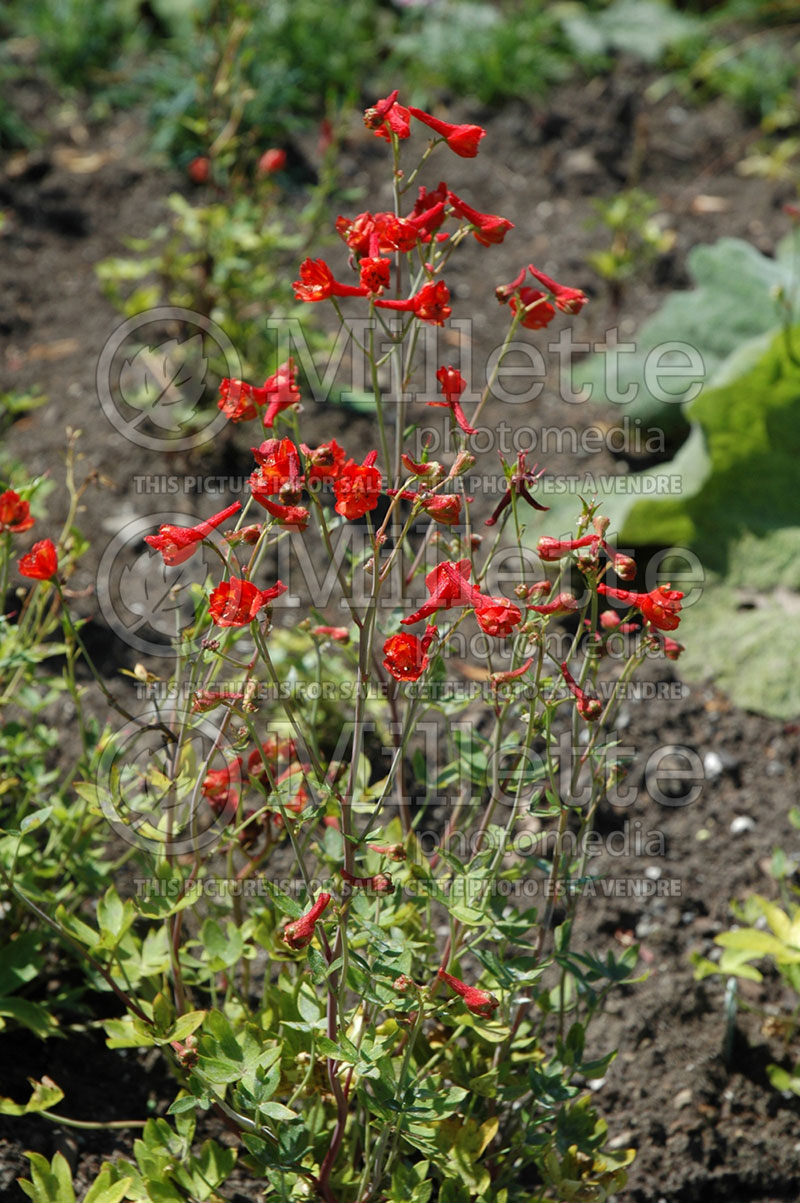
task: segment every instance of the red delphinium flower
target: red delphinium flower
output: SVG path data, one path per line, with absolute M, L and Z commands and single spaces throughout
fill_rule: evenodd
M 217 691 L 202 689 L 195 692 L 192 702 L 191 709 L 192 713 L 204 713 L 228 702 L 238 702 L 243 700 L 244 694 L 240 691 Z
M 674 661 L 678 659 L 680 655 L 685 649 L 684 645 L 674 640 L 668 636 L 662 635 L 661 639 L 664 655 L 669 659 Z
M 287 587 L 279 581 L 269 589 L 260 590 L 250 581 L 234 577 L 217 585 L 212 592 L 209 599 L 209 613 L 212 620 L 216 625 L 225 627 L 244 626 L 253 620 L 261 609 L 283 593 Z
M 495 290 L 495 294 L 498 300 L 502 304 L 507 303 L 520 289 L 524 283 L 526 275 L 526 268 L 522 267 L 515 278 L 507 284 L 498 286 Z
M 482 127 L 471 124 L 454 124 L 443 121 L 415 107 L 410 107 L 409 111 L 411 115 L 443 138 L 450 149 L 460 157 L 471 158 L 477 155 L 480 140 L 484 137 L 486 132 Z
M 13 490 L 9 489 L 0 494 L 0 533 L 22 533 L 33 526 L 35 520 L 30 514 L 29 502 L 23 499 Z
M 600 537 L 595 534 L 587 535 L 577 539 L 559 539 L 549 536 L 541 536 L 537 545 L 537 555 L 545 562 L 556 562 L 574 550 L 594 546 L 595 552 L 600 543 Z
M 439 564 L 426 576 L 426 584 L 431 597 L 415 613 L 401 620 L 401 625 L 410 625 L 430 617 L 439 610 L 460 606 L 478 605 L 482 598 L 479 589 L 468 580 L 471 574 L 471 564 L 467 558 L 457 562 L 444 562 Z
M 446 206 L 443 200 L 438 202 L 416 215 L 412 215 L 407 221 L 416 228 L 421 242 L 428 243 L 433 235 L 443 223 L 446 217 Z M 447 234 L 440 237 L 446 238 Z
M 386 856 L 390 859 L 397 862 L 404 861 L 407 859 L 407 853 L 402 844 L 397 843 L 392 845 L 378 845 L 372 844 L 366 845 L 370 850 L 380 855 Z
M 238 807 L 240 791 L 238 784 L 241 780 L 242 759 L 238 757 L 234 761 L 226 765 L 221 769 L 207 771 L 201 787 L 201 792 L 207 799 L 212 810 L 218 817 L 224 813 L 230 817 L 234 814 Z
M 197 156 L 190 161 L 187 168 L 187 172 L 190 178 L 194 183 L 201 184 L 205 183 L 209 180 L 211 172 L 211 166 L 210 159 L 206 156 Z
M 300 266 L 300 280 L 293 282 L 292 286 L 297 300 L 314 303 L 336 297 L 362 297 L 368 295 L 368 290 L 362 285 L 357 286 L 345 284 L 336 281 L 331 270 L 322 258 L 314 260 L 307 258 Z
M 561 285 L 543 273 L 536 269 L 533 265 L 529 265 L 528 269 L 533 277 L 552 295 L 556 307 L 563 312 L 570 314 L 577 314 L 587 302 L 588 298 L 582 290 Z
M 334 439 L 313 449 L 302 443 L 301 448 L 306 459 L 306 478 L 309 483 L 316 482 L 337 477 L 345 464 L 345 451 Z
M 179 565 L 191 557 L 199 544 L 210 535 L 212 531 L 241 509 L 241 502 L 236 501 L 212 517 L 192 527 L 182 527 L 169 524 L 160 525 L 158 534 L 144 536 L 144 541 L 155 550 L 161 553 L 165 564 L 171 566 Z
M 379 295 L 385 287 L 389 287 L 391 280 L 391 263 L 390 259 L 378 256 L 374 257 L 363 257 L 359 262 L 359 271 L 361 284 L 370 294 Z
M 310 765 L 297 762 L 291 765 L 282 772 L 275 780 L 276 790 L 294 778 L 299 778 L 293 795 L 289 800 L 282 802 L 283 809 L 294 814 L 300 814 L 309 800 L 309 795 L 305 785 L 305 778 L 310 769 Z M 282 823 L 284 817 L 279 813 L 274 816 L 274 820 L 278 823 Z
M 51 539 L 45 539 L 35 543 L 30 552 L 22 556 L 18 562 L 18 569 L 21 575 L 30 579 L 43 580 L 51 579 L 55 574 L 58 568 L 58 562 L 56 549 Z
M 391 140 L 390 130 L 401 140 L 410 137 L 410 114 L 408 109 L 397 103 L 398 90 L 396 88 L 387 98 L 379 100 L 365 111 L 364 118 L 365 126 L 387 142 Z
M 543 615 L 554 616 L 564 616 L 579 610 L 580 606 L 576 598 L 572 594 L 561 592 L 550 603 L 536 604 L 528 604 L 527 609 Z
M 258 415 L 258 408 L 257 395 L 261 391 L 242 380 L 226 378 L 220 382 L 219 389 L 218 407 L 230 421 L 236 423 L 255 419 Z
M 367 212 L 362 213 L 352 220 L 341 216 L 337 218 L 336 225 L 337 232 L 356 255 L 362 256 L 379 254 L 383 255 L 396 252 L 407 253 L 416 246 L 420 238 L 420 232 L 417 226 L 410 220 L 399 217 L 393 213 L 387 211 L 374 214 Z
M 439 968 L 437 976 L 448 985 L 462 998 L 467 1009 L 481 1018 L 490 1018 L 499 1005 L 499 1000 L 489 992 L 478 988 L 469 986 L 459 979 L 446 972 L 443 968 Z
M 439 484 L 444 477 L 445 471 L 441 464 L 437 461 L 416 462 L 404 452 L 401 456 L 402 462 L 407 471 L 430 484 Z
M 307 527 L 309 519 L 309 510 L 305 507 L 280 503 L 271 500 L 268 495 L 260 492 L 253 482 L 257 474 L 255 472 L 250 479 L 251 491 L 254 498 L 275 520 L 280 527 L 300 531 L 304 531 Z
M 430 281 L 423 285 L 419 292 L 412 297 L 405 300 L 376 300 L 374 303 L 376 307 L 412 313 L 420 320 L 435 325 L 443 325 L 453 310 L 448 304 L 450 293 L 444 281 Z
M 555 315 L 555 309 L 548 301 L 545 293 L 526 286 L 520 288 L 510 301 L 511 309 L 515 316 L 520 310 L 524 313 L 520 324 L 525 328 L 536 330 L 544 328 L 551 322 Z
M 304 948 L 312 941 L 316 924 L 332 900 L 330 893 L 321 892 L 311 908 L 299 918 L 286 925 L 281 934 L 282 940 L 291 948 L 297 950 Z
M 474 228 L 472 232 L 477 241 L 485 246 L 502 243 L 507 232 L 514 227 L 514 223 L 498 215 L 481 213 L 473 208 L 450 190 L 448 196 L 449 201 L 456 214 L 470 222 Z
M 361 466 L 351 459 L 344 465 L 335 481 L 334 488 L 336 499 L 335 511 L 349 520 L 358 519 L 377 506 L 382 486 L 381 472 L 374 466 L 377 458 L 377 451 L 372 451 L 367 454 Z
M 424 637 L 420 638 L 413 634 L 404 632 L 388 637 L 383 646 L 384 657 L 383 664 L 392 677 L 400 681 L 414 681 L 419 679 L 429 663 L 428 648 L 438 633 L 436 626 L 428 625 Z
M 287 159 L 287 155 L 285 150 L 281 148 L 268 148 L 260 157 L 257 164 L 257 174 L 261 176 L 267 176 L 283 170 L 286 165 Z
M 550 508 L 538 502 L 530 493 L 530 487 L 534 486 L 546 470 L 542 469 L 537 471 L 538 465 L 534 465 L 530 470 L 527 466 L 527 452 L 518 452 L 517 467 L 508 479 L 506 491 L 490 517 L 485 524 L 492 526 L 496 524 L 500 515 L 511 503 L 514 496 L 520 497 L 533 508 L 544 512 Z M 501 456 L 504 469 L 507 467 Z
M 455 525 L 460 521 L 462 504 L 461 496 L 457 494 L 432 494 L 426 491 L 418 492 L 411 490 L 402 490 L 386 489 L 387 495 L 392 496 L 399 496 L 404 500 L 419 503 L 422 508 L 433 520 L 442 525 Z
M 460 398 L 466 387 L 466 381 L 460 372 L 451 366 L 443 366 L 437 371 L 436 376 L 440 389 L 444 396 L 445 401 L 430 401 L 426 404 L 435 407 L 444 407 L 450 409 L 458 425 L 466 434 L 471 435 L 476 433 L 475 429 L 469 424 L 460 404 Z
M 610 587 L 601 582 L 597 587 L 599 593 L 623 602 L 638 609 L 643 616 L 653 627 L 663 630 L 673 630 L 678 627 L 680 620 L 681 601 L 685 595 L 680 591 L 670 589 L 669 585 L 658 587 L 647 593 L 642 593 Z
M 485 633 L 494 637 L 505 637 L 511 635 L 515 627 L 521 622 L 522 614 L 518 606 L 502 597 L 495 597 L 483 596 L 475 604 L 475 614 L 478 624 Z
M 363 888 L 378 893 L 394 893 L 394 887 L 391 876 L 387 874 L 377 874 L 370 877 L 356 877 L 349 873 L 346 869 L 342 868 L 341 874 L 345 882 L 357 888 Z
M 490 677 L 490 686 L 494 691 L 500 686 L 525 675 L 534 663 L 535 657 L 532 656 L 516 669 L 496 672 L 492 673 Z
M 299 403 L 301 398 L 296 378 L 296 368 L 292 357 L 279 366 L 275 373 L 266 380 L 262 389 L 258 391 L 267 407 L 263 420 L 263 424 L 266 429 L 270 429 L 279 413 Z
M 263 441 L 259 447 L 251 450 L 260 470 L 251 477 L 250 484 L 253 489 L 254 477 L 258 476 L 255 485 L 261 493 L 269 495 L 284 495 L 287 490 L 291 492 L 292 498 L 285 497 L 285 500 L 292 500 L 299 496 L 302 488 L 303 478 L 298 451 L 290 438 L 277 439 L 271 438 Z
M 579 686 L 568 668 L 567 663 L 563 662 L 560 667 L 566 683 L 570 691 L 576 699 L 576 708 L 580 716 L 588 721 L 595 721 L 599 719 L 603 711 L 603 705 L 599 698 L 589 693 Z
M 350 638 L 350 632 L 347 627 L 324 625 L 319 625 L 311 629 L 310 634 L 317 637 L 329 639 L 343 644 L 349 642 Z
M 436 189 L 428 189 L 423 185 L 419 186 L 417 199 L 412 210 L 411 219 L 419 217 L 431 210 L 442 206 L 442 220 L 444 220 L 444 203 L 448 198 L 448 189 L 445 182 L 441 181 Z

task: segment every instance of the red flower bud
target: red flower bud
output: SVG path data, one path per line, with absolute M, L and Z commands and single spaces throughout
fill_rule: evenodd
M 316 924 L 328 906 L 331 901 L 331 895 L 322 891 L 312 907 L 298 919 L 286 925 L 283 930 L 281 938 L 290 948 L 298 950 L 307 946 L 313 938 Z
M 499 1000 L 489 992 L 468 985 L 440 968 L 437 975 L 439 979 L 447 983 L 455 992 L 461 996 L 468 1010 L 482 1018 L 490 1018 L 499 1005 Z

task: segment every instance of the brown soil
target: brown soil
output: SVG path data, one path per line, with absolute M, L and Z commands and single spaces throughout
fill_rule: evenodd
M 786 813 L 798 799 L 798 728 L 736 710 L 710 684 L 652 700 L 630 700 L 623 711 L 621 730 L 636 752 L 630 782 L 640 784 L 649 753 L 669 743 L 693 748 L 707 766 L 700 796 L 690 807 L 660 805 L 643 795 L 630 809 L 605 807 L 601 830 L 660 832 L 664 841 L 663 856 L 646 849 L 596 862 L 614 880 L 668 884 L 669 894 L 598 896 L 581 909 L 580 934 L 600 951 L 637 938 L 647 980 L 615 994 L 594 1035 L 596 1054 L 615 1047 L 620 1051 L 594 1096 L 616 1144 L 638 1148 L 623 1199 L 635 1203 L 771 1203 L 800 1195 L 799 1099 L 781 1097 L 767 1082 L 767 1063 L 793 1064 L 792 1052 L 761 1032 L 758 1020 L 740 1011 L 730 1055 L 725 1059 L 724 981 L 693 983 L 690 952 L 712 953 L 714 935 L 730 922 L 729 900 L 753 891 L 775 892 L 766 864 L 775 846 L 793 852 L 797 840 Z M 672 288 L 686 285 L 685 255 L 694 244 L 732 235 L 748 238 L 768 254 L 788 227 L 779 205 L 790 196 L 785 185 L 740 177 L 734 168 L 753 133 L 723 101 L 695 110 L 672 96 L 652 105 L 643 98 L 649 77 L 630 67 L 611 78 L 555 92 L 545 105 L 471 116 L 489 129 L 476 161 L 437 160 L 450 186 L 484 210 L 509 216 L 518 227 L 502 247 L 467 252 L 449 276 L 456 314 L 481 304 L 483 317 L 473 330 L 473 364 L 480 365 L 503 332 L 491 290 L 531 260 L 591 294 L 593 302 L 574 323 L 576 336 L 596 339 L 612 320 L 630 335 Z M 120 250 L 122 237 L 145 235 L 164 215 L 164 196 L 184 182 L 146 167 L 137 115 L 126 115 L 98 128 L 77 120 L 62 130 L 51 112 L 52 138 L 43 151 L 10 161 L 0 179 L 0 203 L 10 216 L 0 243 L 0 331 L 4 340 L 1 389 L 39 387 L 51 398 L 48 406 L 17 422 L 6 437 L 7 450 L 30 469 L 61 477 L 65 426 L 80 426 L 83 461 L 114 482 L 101 493 L 90 492 L 79 524 L 93 543 L 72 583 L 77 590 L 93 584 L 100 556 L 117 526 L 155 507 L 131 488 L 134 475 L 154 470 L 152 454 L 126 443 L 98 412 L 94 378 L 98 355 L 120 318 L 102 296 L 93 273 L 96 261 Z M 78 1118 L 143 1118 L 170 1102 L 170 1086 L 150 1059 L 108 1052 L 96 1041 L 40 1044 L 16 1035 L 0 1039 L 4 1094 L 21 1095 L 25 1077 L 48 1073 L 67 1091 L 68 1113 Z M 632 181 L 655 194 L 677 233 L 676 248 L 632 285 L 614 316 L 603 284 L 585 265 L 586 252 L 602 243 L 604 234 L 584 228 L 594 196 L 608 196 Z M 51 1155 L 64 1139 L 57 1129 L 29 1119 L 0 1121 L 0 1193 L 9 1201 L 23 1198 L 13 1179 L 27 1167 L 21 1150 L 32 1147 Z M 382 167 L 381 148 L 354 125 L 343 165 L 349 180 L 370 190 Z M 129 1146 L 127 1135 L 68 1133 L 80 1180 L 88 1180 L 102 1158 Z M 345 432 L 354 455 L 368 446 L 367 422 L 320 405 L 304 419 L 321 439 Z M 548 389 L 523 419 L 533 425 L 589 425 L 603 411 L 565 405 Z M 122 694 L 115 668 L 141 658 L 106 631 L 104 666 Z M 748 1004 L 786 1007 L 776 981 L 740 990 Z M 545 465 L 552 472 L 580 471 L 588 465 L 562 454 Z M 672 666 L 639 675 L 666 685 L 680 680 Z M 513 406 L 487 412 L 487 424 L 520 420 Z M 24 99 L 33 112 L 53 99 L 35 88 Z M 700 194 L 723 198 L 713 210 L 699 213 L 695 199 Z M 241 1179 L 236 1198 L 257 1199 L 258 1187 Z M 592 457 L 591 470 L 613 470 L 618 459 Z M 79 152 L 100 155 L 92 171 L 81 171 Z M 371 193 L 359 207 L 379 207 Z M 249 472 L 249 456 L 235 471 Z

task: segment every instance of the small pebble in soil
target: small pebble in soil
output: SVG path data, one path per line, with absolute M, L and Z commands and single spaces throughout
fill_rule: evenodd
M 730 824 L 730 833 L 735 836 L 743 834 L 754 829 L 756 823 L 750 816 L 740 815 L 734 817 Z

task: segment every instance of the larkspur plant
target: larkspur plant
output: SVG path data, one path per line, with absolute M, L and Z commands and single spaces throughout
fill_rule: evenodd
M 643 594 L 605 581 L 632 581 L 636 566 L 609 542 L 608 521 L 585 502 L 573 539 L 541 535 L 537 580 L 521 550 L 526 521 L 546 509 L 534 496 L 540 472 L 524 459 L 504 466 L 502 498 L 487 522 L 487 546 L 474 528 L 462 476 L 474 462 L 469 443 L 497 375 L 468 414 L 461 371 L 444 363 L 431 405 L 448 409 L 456 453 L 450 466 L 413 458 L 405 444 L 406 400 L 422 324 L 443 325 L 452 311 L 443 269 L 469 234 L 489 253 L 513 228 L 502 216 L 481 213 L 441 183 L 404 208 L 423 164 L 439 148 L 467 159 L 477 156 L 485 130 L 403 107 L 394 93 L 366 111 L 366 124 L 391 152 L 395 210 L 337 219 L 337 229 L 350 251 L 353 280 L 340 282 L 322 258 L 303 261 L 293 290 L 302 302 L 369 308 L 370 332 L 364 346 L 374 387 L 378 445 L 359 457 L 301 427 L 301 395 L 291 360 L 260 385 L 224 379 L 218 402 L 231 422 L 263 426 L 245 506 L 234 503 L 193 526 L 162 525 L 147 541 L 168 565 L 182 564 L 205 545 L 220 559 L 216 579 L 193 590 L 194 619 L 177 640 L 175 678 L 166 684 L 142 667 L 136 672 L 152 691 L 153 707 L 96 743 L 94 775 L 75 785 L 91 823 L 104 814 L 140 860 L 140 890 L 124 900 L 111 884 L 91 914 L 61 904 L 47 921 L 70 950 L 83 949 L 94 986 L 113 991 L 125 1011 L 103 1024 L 111 1048 L 159 1046 L 181 1087 L 165 1118 L 148 1121 L 133 1157 L 102 1168 L 102 1198 L 165 1201 L 216 1197 L 237 1156 L 210 1140 L 192 1154 L 197 1113 L 213 1110 L 239 1136 L 241 1160 L 274 1200 L 319 1197 L 329 1203 L 603 1200 L 622 1187 L 633 1151 L 608 1152 L 606 1127 L 591 1106 L 584 1083 L 603 1074 L 613 1054 L 592 1058 L 586 1028 L 614 986 L 634 980 L 635 946 L 616 957 L 576 946 L 572 928 L 588 865 L 585 844 L 601 801 L 623 770 L 615 754 L 614 718 L 622 689 L 648 653 L 677 657 L 681 594 L 664 585 Z M 290 586 L 261 566 L 288 546 L 300 554 L 314 538 L 331 568 L 348 623 L 334 626 L 314 608 L 290 629 L 273 625 Z M 540 330 L 558 311 L 578 313 L 587 297 L 527 265 L 495 294 L 511 315 L 504 351 L 520 327 Z M 42 538 L 20 562 L 20 571 L 64 599 L 59 565 L 62 548 Z M 475 622 L 483 661 L 470 667 L 470 691 L 447 682 L 447 663 Z M 519 552 L 513 600 L 491 590 L 492 570 L 507 534 Z M 604 700 L 596 676 L 610 638 L 628 635 L 628 657 Z M 25 502 L 4 493 L 0 506 L 9 540 L 29 529 Z M 510 855 L 515 833 L 534 824 L 540 852 L 528 861 Z M 419 131 L 429 140 L 415 168 L 400 170 L 401 149 Z M 17 901 L 43 919 L 10 864 L 2 871 Z M 61 1094 L 39 1086 L 27 1109 L 48 1113 Z M 391 360 L 399 396 L 383 397 L 379 373 Z M 44 1184 L 65 1171 L 38 1158 L 32 1170 Z M 541 907 L 529 906 L 530 865 L 538 871 Z M 580 597 L 565 588 L 566 572 L 584 583 Z M 138 737 L 148 739 L 144 757 L 132 752 Z M 438 756 L 421 745 L 431 731 Z

